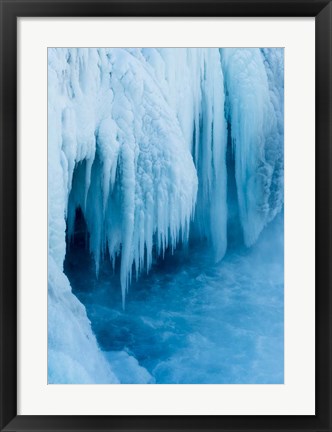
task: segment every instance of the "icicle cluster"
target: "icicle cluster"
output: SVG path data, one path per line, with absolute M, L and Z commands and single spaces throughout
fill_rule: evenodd
M 168 247 L 174 250 L 179 240 L 187 242 L 190 229 L 211 242 L 216 262 L 223 258 L 227 247 L 227 176 L 226 155 L 229 123 L 235 162 L 237 196 L 245 243 L 252 245 L 264 227 L 283 206 L 283 50 L 194 48 L 186 49 L 96 49 L 84 48 L 79 49 L 50 49 L 48 55 L 49 73 L 49 251 L 58 266 L 62 266 L 65 254 L 65 233 L 67 220 L 69 237 L 73 233 L 76 208 L 82 209 L 90 236 L 90 250 L 93 255 L 98 273 L 100 261 L 107 253 L 114 264 L 117 255 L 121 257 L 120 272 L 123 300 L 135 268 L 136 276 L 144 269 L 149 271 L 154 253 L 162 256 Z
M 239 209 L 245 244 L 250 247 L 257 239 L 264 226 L 281 210 L 283 203 L 283 77 L 279 76 L 272 69 L 283 70 L 283 50 L 235 49 L 221 49 L 222 67 L 224 72 L 227 94 L 226 111 L 231 128 L 231 135 L 233 151 L 235 158 L 235 172 Z

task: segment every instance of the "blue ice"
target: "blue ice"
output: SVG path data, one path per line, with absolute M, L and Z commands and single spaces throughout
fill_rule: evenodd
M 284 68 L 283 49 L 275 48 L 53 48 L 48 52 L 48 189 L 49 319 L 48 323 L 49 365 L 49 382 L 166 383 L 283 383 L 283 302 L 284 296 L 283 241 L 284 169 Z

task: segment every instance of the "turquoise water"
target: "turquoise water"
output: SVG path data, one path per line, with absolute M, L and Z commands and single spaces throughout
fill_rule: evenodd
M 232 246 L 221 263 L 214 264 L 207 248 L 203 245 L 196 245 L 167 256 L 163 262 L 156 262 L 152 271 L 130 286 L 125 310 L 122 309 L 119 277 L 111 268 L 108 262 L 103 264 L 97 281 L 92 260 L 84 249 L 79 249 L 66 255 L 65 271 L 69 278 L 75 294 L 86 307 L 91 324 L 101 349 L 105 351 L 124 351 L 136 358 L 140 365 L 146 369 L 157 383 L 284 383 L 284 276 L 283 253 L 283 218 L 281 214 L 262 234 L 258 242 L 250 249 Z M 130 369 L 122 371 L 130 382 Z

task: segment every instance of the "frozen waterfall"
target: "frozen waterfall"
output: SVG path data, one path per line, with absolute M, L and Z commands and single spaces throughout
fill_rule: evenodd
M 49 378 L 57 375 L 57 362 L 65 358 L 77 363 L 82 370 L 79 378 L 68 376 L 67 381 L 90 382 L 96 368 L 89 360 L 76 358 L 69 339 L 84 340 L 84 350 L 94 352 L 95 363 L 100 360 L 100 381 L 117 382 L 111 360 L 107 363 L 99 349 L 84 309 L 73 294 L 63 268 L 66 252 L 75 235 L 78 210 L 84 222 L 89 250 L 94 259 L 96 278 L 102 263 L 109 260 L 114 272 L 118 264 L 123 308 L 132 279 L 149 272 L 155 259 L 162 260 L 167 251 L 175 251 L 179 245 L 187 248 L 192 238 L 208 243 L 215 262 L 221 261 L 227 250 L 228 205 L 230 200 L 227 190 L 230 169 L 227 165 L 227 152 L 231 152 L 236 188 L 234 198 L 238 209 L 244 244 L 249 247 L 256 242 L 263 229 L 283 208 L 283 49 L 151 48 L 54 48 L 48 50 L 48 191 L 49 307 L 52 312 L 49 316 L 49 348 L 52 352 Z M 55 311 L 59 304 L 63 314 L 63 322 L 67 321 L 70 334 L 66 343 L 55 329 L 58 324 Z

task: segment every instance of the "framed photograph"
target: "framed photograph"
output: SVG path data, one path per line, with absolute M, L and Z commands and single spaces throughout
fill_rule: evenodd
M 40 2 L 0 0 L 1 8 L 1 338 L 0 431 L 140 430 L 297 431 L 332 431 L 331 324 L 331 146 L 332 6 L 330 1 L 215 1 L 211 2 L 47 1 Z

